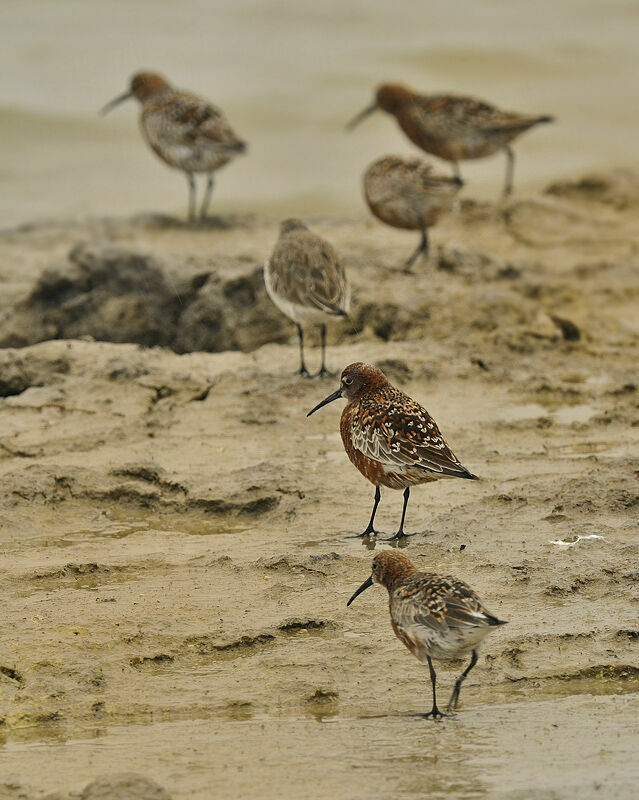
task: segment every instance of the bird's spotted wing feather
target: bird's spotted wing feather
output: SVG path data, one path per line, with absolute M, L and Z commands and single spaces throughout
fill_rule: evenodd
M 454 135 L 470 129 L 482 130 L 488 133 L 501 131 L 505 132 L 509 131 L 524 130 L 541 121 L 545 121 L 550 118 L 520 114 L 504 111 L 490 104 L 471 97 L 443 95 L 431 95 L 414 99 L 411 108 L 411 116 L 428 130 L 441 135 Z
M 405 201 L 412 202 L 416 205 L 423 204 L 425 197 L 452 194 L 456 193 L 460 188 L 458 180 L 434 173 L 433 166 L 419 159 L 405 160 L 389 156 L 382 164 L 376 166 L 375 172 L 369 180 L 368 185 L 371 201 L 379 203 L 389 203 L 400 197 Z
M 372 401 L 361 401 L 353 416 L 351 426 L 351 438 L 353 446 L 367 457 L 380 462 L 387 471 L 400 471 L 410 468 L 419 468 L 444 476 L 473 478 L 469 471 L 461 464 L 445 442 L 436 424 L 425 409 L 403 393 L 394 389 L 386 399 L 377 397 Z
M 408 629 L 420 626 L 438 633 L 443 633 L 450 629 L 486 627 L 491 624 L 489 615 L 472 589 L 464 583 L 453 578 L 439 576 L 432 574 L 418 574 L 406 580 L 395 589 L 391 596 L 391 614 L 396 622 L 401 628 Z
M 235 134 L 222 111 L 215 106 L 194 95 L 177 91 L 163 99 L 158 97 L 157 108 L 150 106 L 145 112 L 145 124 L 149 133 L 162 147 L 193 147 L 201 144 L 210 147 L 214 146 L 222 152 L 237 153 L 245 150 L 245 144 Z

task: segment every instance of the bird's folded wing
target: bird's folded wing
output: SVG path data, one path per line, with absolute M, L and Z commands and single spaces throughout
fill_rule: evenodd
M 244 149 L 245 145 L 235 134 L 221 110 L 197 97 L 188 95 L 182 95 L 164 106 L 160 115 L 151 113 L 146 116 L 146 124 L 152 126 L 156 137 L 168 145 L 193 145 L 199 142 L 206 142 L 209 146 L 214 145 L 222 149 L 237 151 Z
M 422 626 L 433 631 L 442 632 L 450 628 L 475 628 L 490 624 L 488 614 L 473 591 L 466 584 L 451 578 L 418 576 L 396 589 L 391 599 L 392 614 L 397 624 L 406 629 Z
M 343 271 L 331 246 L 317 237 L 305 237 L 304 241 L 284 241 L 276 247 L 271 259 L 271 268 L 275 290 L 284 295 L 289 302 L 304 306 L 311 306 L 327 313 L 343 316 L 348 313 L 348 285 Z
M 448 628 L 445 619 L 445 605 L 441 597 L 429 590 L 427 585 L 421 585 L 422 581 L 416 578 L 415 582 L 400 587 L 392 593 L 390 604 L 392 618 L 399 627 L 405 630 L 424 628 L 428 631 L 442 633 Z
M 410 400 L 403 409 L 390 408 L 380 414 L 378 409 L 374 409 L 377 413 L 368 414 L 366 409 L 358 416 L 354 416 L 351 431 L 352 445 L 364 455 L 379 462 L 389 471 L 410 468 L 420 468 L 431 472 L 453 477 L 469 477 L 470 473 L 456 458 L 445 442 L 437 426 L 424 409 Z

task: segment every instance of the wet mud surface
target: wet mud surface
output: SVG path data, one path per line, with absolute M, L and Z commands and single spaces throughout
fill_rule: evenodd
M 454 451 L 481 481 L 440 481 L 414 489 L 408 511 L 406 552 L 419 566 L 453 573 L 473 585 L 491 611 L 510 623 L 489 636 L 463 689 L 459 714 L 436 723 L 411 717 L 430 706 L 428 672 L 404 650 L 390 629 L 385 592 L 376 587 L 347 609 L 345 602 L 369 573 L 373 549 L 390 545 L 350 538 L 367 523 L 374 491 L 346 460 L 338 433 L 338 403 L 307 419 L 305 413 L 336 386 L 335 380 L 296 379 L 297 345 L 293 327 L 284 322 L 284 341 L 220 352 L 175 353 L 168 348 L 90 340 L 56 340 L 0 351 L 0 570 L 4 616 L 0 634 L 0 799 L 102 796 L 151 798 L 326 797 L 541 798 L 632 798 L 636 794 L 639 698 L 639 538 L 639 379 L 639 193 L 636 178 L 622 173 L 555 187 L 551 194 L 514 199 L 504 207 L 465 201 L 458 213 L 432 231 L 433 255 L 407 276 L 399 271 L 414 239 L 367 220 L 317 220 L 312 228 L 335 243 L 353 285 L 353 319 L 330 332 L 329 365 L 337 369 L 356 359 L 375 363 L 433 414 Z M 250 274 L 272 248 L 278 225 L 246 220 L 200 229 L 156 219 L 46 223 L 1 234 L 3 289 L 0 324 L 6 329 L 46 268 L 67 263 L 72 247 L 104 239 L 166 258 L 184 282 L 226 258 L 225 271 Z M 377 518 L 383 530 L 396 530 L 402 494 L 385 491 Z M 441 696 L 447 698 L 458 666 L 439 665 Z M 89 789 L 104 774 L 111 785 Z

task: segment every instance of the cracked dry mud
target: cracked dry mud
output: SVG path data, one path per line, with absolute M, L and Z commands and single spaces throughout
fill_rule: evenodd
M 368 521 L 373 490 L 345 459 L 338 433 L 338 403 L 307 420 L 305 413 L 336 386 L 335 380 L 305 381 L 293 377 L 298 349 L 291 326 L 288 342 L 243 352 L 177 354 L 167 349 L 93 341 L 48 341 L 0 353 L 1 561 L 3 624 L 0 629 L 0 798 L 136 797 L 209 798 L 537 798 L 632 798 L 639 778 L 638 543 L 639 343 L 639 190 L 635 177 L 623 173 L 553 187 L 552 194 L 512 200 L 505 208 L 471 202 L 433 231 L 434 256 L 408 276 L 398 271 L 411 238 L 368 221 L 320 220 L 312 226 L 338 247 L 354 287 L 354 319 L 331 333 L 330 366 L 370 360 L 431 411 L 457 455 L 482 481 L 448 481 L 416 488 L 410 499 L 406 551 L 420 567 L 442 569 L 470 582 L 494 614 L 511 622 L 488 639 L 465 685 L 459 714 L 438 724 L 411 718 L 430 704 L 428 673 L 395 639 L 389 626 L 386 595 L 377 587 L 347 610 L 345 601 L 369 573 L 372 546 L 350 537 Z M 16 325 L 15 309 L 28 298 L 42 270 L 63 264 L 78 241 L 108 240 L 169 259 L 182 278 L 217 269 L 251 273 L 272 247 L 278 226 L 259 222 L 199 230 L 155 220 L 90 221 L 39 224 L 1 234 L 2 326 Z M 401 508 L 401 493 L 384 493 L 378 522 L 393 531 Z M 455 667 L 438 667 L 442 697 L 452 688 Z

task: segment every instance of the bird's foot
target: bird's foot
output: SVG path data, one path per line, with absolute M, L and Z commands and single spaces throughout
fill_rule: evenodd
M 400 530 L 392 536 L 385 539 L 385 541 L 397 541 L 417 535 L 417 532 L 413 533 L 407 533 L 402 530 Z
M 331 377 L 332 378 L 337 376 L 337 372 L 332 372 L 323 367 L 312 377 L 317 378 Z
M 452 716 L 452 714 L 441 712 L 436 705 L 430 712 L 411 715 L 417 718 L 439 720 L 443 718 Z
M 309 379 L 313 377 L 308 371 L 305 366 L 303 366 L 298 370 L 293 374 L 300 376 L 301 377 L 309 378 Z
M 352 535 L 348 538 L 358 538 L 362 539 L 371 538 L 379 536 L 381 532 L 375 530 L 372 526 L 368 526 L 365 531 L 361 533 Z

